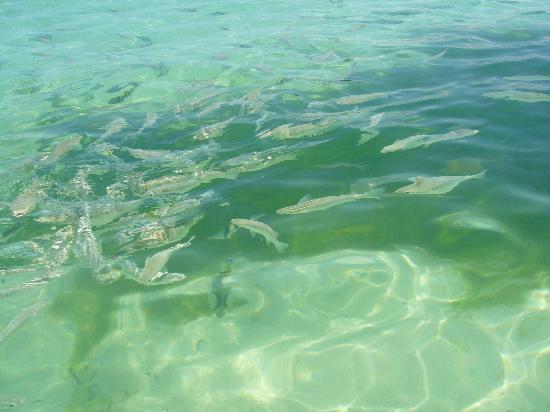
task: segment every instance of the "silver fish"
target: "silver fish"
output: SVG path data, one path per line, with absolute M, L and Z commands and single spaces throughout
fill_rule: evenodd
M 480 131 L 472 129 L 459 129 L 444 134 L 428 135 L 414 135 L 407 138 L 396 141 L 392 144 L 383 148 L 380 153 L 387 153 L 402 150 L 407 150 L 422 146 L 426 147 L 434 143 L 447 140 L 459 139 L 477 134 Z
M 540 75 L 527 75 L 525 76 L 517 76 L 505 77 L 503 78 L 504 80 L 517 81 L 536 82 L 541 81 L 550 81 L 550 76 Z
M 193 140 L 205 140 L 213 138 L 218 137 L 222 134 L 224 130 L 234 119 L 234 116 L 228 119 L 211 125 L 205 126 L 198 130 L 193 136 Z
M 13 408 L 22 404 L 25 402 L 25 398 L 17 396 L 5 395 L 0 394 L 0 408 L 4 409 L 5 408 Z
M 419 176 L 408 179 L 414 183 L 400 188 L 395 191 L 395 193 L 420 194 L 445 194 L 453 190 L 456 186 L 465 181 L 476 178 L 483 178 L 487 172 L 485 170 L 475 175 L 457 176 L 450 176 L 428 177 Z
M 462 228 L 476 230 L 487 231 L 504 234 L 508 232 L 500 222 L 490 217 L 473 213 L 470 211 L 465 211 L 461 212 L 456 212 L 442 216 L 437 219 L 438 222 L 447 225 Z
M 78 225 L 77 234 L 75 245 L 75 254 L 85 263 L 87 267 L 95 270 L 101 268 L 103 258 L 95 236 L 93 233 L 89 213 L 87 206 L 81 210 Z
M 31 212 L 41 200 L 45 198 L 51 183 L 35 178 L 28 187 L 24 188 L 11 205 L 10 208 L 14 217 L 21 217 Z
M 338 205 L 362 199 L 370 198 L 379 199 L 381 194 L 383 193 L 383 189 L 376 189 L 371 191 L 363 193 L 355 193 L 337 196 L 329 196 L 307 200 L 294 205 L 282 208 L 277 210 L 276 213 L 281 214 L 293 214 L 308 213 L 331 208 Z
M 340 98 L 336 99 L 335 103 L 339 105 L 351 105 L 360 104 L 376 99 L 388 96 L 388 93 L 368 93 L 370 94 L 353 95 Z
M 219 171 L 213 170 L 209 170 L 205 171 L 200 171 L 190 174 L 167 176 L 161 178 L 143 182 L 140 186 L 141 189 L 145 189 L 145 196 L 154 196 L 159 194 L 168 192 L 185 193 L 205 183 L 208 183 L 216 179 L 236 179 L 239 174 L 238 170 Z
M 159 252 L 149 257 L 146 261 L 143 269 L 138 277 L 138 281 L 142 283 L 150 283 L 164 274 L 160 272 L 164 267 L 173 253 L 178 250 L 191 245 L 191 243 L 195 236 L 192 236 L 187 242 L 178 244 L 172 247 Z M 181 279 L 183 279 L 185 275 L 181 275 Z
M 306 137 L 311 137 L 326 133 L 334 128 L 337 123 L 335 119 L 327 119 L 318 123 L 302 124 L 299 125 L 285 124 L 264 132 L 258 135 L 258 138 L 263 139 L 269 137 L 276 139 L 292 139 Z
M 257 233 L 263 236 L 267 244 L 273 244 L 278 252 L 281 253 L 288 247 L 288 244 L 278 241 L 278 233 L 274 231 L 271 227 L 264 223 L 258 221 L 245 219 L 238 219 L 236 218 L 231 220 L 231 225 L 247 229 L 253 236 Z
M 158 119 L 158 116 L 156 112 L 148 112 L 145 119 L 144 123 L 137 133 L 138 134 L 142 133 L 145 129 L 150 127 L 154 125 Z
M 101 135 L 100 140 L 101 141 L 106 139 L 112 135 L 119 132 L 125 128 L 128 124 L 124 118 L 120 117 L 119 117 L 110 122 L 107 126 L 105 132 Z
M 29 319 L 37 314 L 45 307 L 47 303 L 46 299 L 41 298 L 36 302 L 22 311 L 11 320 L 6 327 L 0 334 L 0 344 L 8 338 L 11 334 L 25 323 Z
M 550 102 L 550 94 L 534 92 L 527 91 L 513 90 L 508 90 L 506 91 L 496 92 L 492 92 L 484 93 L 483 96 L 495 99 L 500 99 L 517 101 L 530 103 L 533 102 Z
M 52 163 L 56 161 L 65 154 L 74 149 L 80 147 L 80 143 L 83 136 L 78 136 L 63 141 L 58 144 L 53 148 L 51 152 L 42 162 L 48 163 Z

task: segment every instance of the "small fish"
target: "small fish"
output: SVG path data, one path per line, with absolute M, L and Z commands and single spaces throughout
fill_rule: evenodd
M 316 123 L 304 124 L 298 125 L 286 124 L 279 126 L 274 129 L 268 130 L 258 135 L 258 138 L 263 139 L 269 137 L 276 139 L 293 139 L 305 137 L 311 137 L 323 134 L 333 129 L 336 125 L 336 121 L 333 119 L 329 119 Z
M 124 118 L 120 117 L 119 117 L 110 122 L 107 126 L 105 131 L 101 136 L 99 140 L 100 141 L 102 141 L 106 139 L 112 135 L 119 132 L 125 128 L 128 124 Z
M 178 193 L 185 193 L 205 183 L 208 183 L 216 179 L 236 179 L 239 174 L 238 170 L 221 171 L 211 170 L 207 170 L 184 175 L 166 176 L 165 177 L 148 181 L 142 183 L 141 187 L 146 189 L 145 194 L 147 196 L 154 196 L 160 194 L 169 192 Z
M 231 220 L 231 225 L 247 229 L 253 236 L 257 233 L 263 236 L 267 244 L 273 244 L 278 252 L 281 253 L 288 247 L 288 244 L 278 241 L 278 233 L 274 231 L 271 227 L 264 223 L 258 221 L 245 219 L 238 219 L 236 218 Z
M 152 150 L 142 149 L 126 148 L 127 151 L 134 157 L 138 159 L 144 160 L 163 161 L 173 161 L 178 159 L 179 152 L 174 152 L 166 150 Z
M 193 136 L 193 140 L 205 140 L 213 138 L 218 137 L 222 134 L 224 130 L 234 119 L 234 116 L 228 119 L 211 125 L 205 126 L 198 130 Z
M 150 127 L 154 125 L 158 119 L 158 114 L 155 112 L 148 112 L 145 119 L 144 123 L 137 133 L 138 134 L 142 133 L 145 129 Z
M 102 265 L 103 258 L 95 236 L 93 233 L 89 213 L 87 205 L 86 207 L 79 211 L 80 217 L 79 215 L 78 228 L 76 233 L 75 252 L 76 256 L 81 259 L 84 264 L 89 268 L 95 270 L 99 269 Z
M 457 176 L 450 176 L 428 177 L 419 176 L 408 179 L 412 182 L 411 184 L 400 188 L 395 191 L 395 193 L 420 194 L 445 194 L 453 190 L 456 186 L 465 181 L 476 178 L 483 178 L 487 172 L 485 170 L 475 175 Z
M 516 101 L 532 103 L 533 102 L 550 102 L 550 94 L 534 92 L 527 91 L 511 90 L 506 91 L 498 92 L 492 92 L 484 93 L 483 96 L 495 99 L 500 99 Z
M 36 302 L 22 311 L 11 320 L 6 327 L 0 334 L 0 344 L 4 341 L 16 330 L 20 327 L 28 320 L 32 317 L 39 313 L 47 304 L 47 300 L 42 298 Z
M 50 183 L 37 178 L 32 181 L 30 185 L 21 192 L 10 206 L 12 213 L 15 217 L 20 217 L 26 215 L 32 211 L 40 201 L 46 197 L 47 191 L 51 185 Z
M 147 258 L 143 269 L 138 277 L 138 281 L 142 283 L 150 283 L 164 275 L 161 271 L 164 267 L 173 253 L 178 250 L 191 245 L 191 241 L 196 237 L 192 236 L 187 242 L 178 244 L 172 247 L 159 252 Z M 182 280 L 185 275 L 180 275 Z
M 504 77 L 503 80 L 516 81 L 536 82 L 545 81 L 550 81 L 550 76 L 540 75 L 530 75 L 532 76 L 526 75 L 528 76 L 518 76 Z
M 381 153 L 387 153 L 402 150 L 407 150 L 422 146 L 426 147 L 434 143 L 442 141 L 458 139 L 471 136 L 476 134 L 480 131 L 472 129 L 459 129 L 444 134 L 428 135 L 414 135 L 407 138 L 395 141 L 393 144 L 384 147 L 381 151 Z
M 488 231 L 498 233 L 505 234 L 508 232 L 500 222 L 490 217 L 479 214 L 476 214 L 470 211 L 465 211 L 461 212 L 457 212 L 438 217 L 437 222 L 450 226 L 474 230 Z
M 25 398 L 17 396 L 4 395 L 0 394 L 0 407 L 1 409 L 8 408 L 13 408 L 22 404 L 25 402 Z
M 369 94 L 353 95 L 340 98 L 336 99 L 335 103 L 339 105 L 355 105 L 360 104 L 376 99 L 386 97 L 388 96 L 388 93 L 371 93 Z
M 376 189 L 371 191 L 363 193 L 355 193 L 337 196 L 329 196 L 307 200 L 294 205 L 282 208 L 277 210 L 276 213 L 281 214 L 295 214 L 308 213 L 331 208 L 335 206 L 357 200 L 369 198 L 379 199 L 379 196 L 385 191 L 382 189 Z
M 52 163 L 58 160 L 64 155 L 72 150 L 77 148 L 81 146 L 80 144 L 83 136 L 78 136 L 63 141 L 59 143 L 53 148 L 51 152 L 43 161 L 45 163 Z

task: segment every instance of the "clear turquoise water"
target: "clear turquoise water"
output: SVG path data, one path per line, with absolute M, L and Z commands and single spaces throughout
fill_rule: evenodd
M 75 2 L 3 1 L 0 10 L 0 408 L 28 411 L 182 411 L 550 411 L 550 294 L 549 290 L 550 174 L 550 5 L 545 1 L 379 1 L 335 0 L 318 2 Z M 484 177 L 465 180 L 444 194 L 394 194 L 414 177 L 469 176 L 485 171 Z M 302 214 L 280 214 L 275 211 L 303 200 L 382 189 L 384 194 Z M 163 268 L 177 283 L 143 282 L 145 260 L 194 236 L 190 246 L 175 249 Z M 233 218 L 252 219 L 268 224 L 289 247 L 282 252 L 245 229 L 227 230 Z M 469 136 L 398 151 L 382 150 L 397 141 L 417 135 L 443 135 L 470 128 Z M 319 128 L 301 135 L 294 126 L 307 125 Z

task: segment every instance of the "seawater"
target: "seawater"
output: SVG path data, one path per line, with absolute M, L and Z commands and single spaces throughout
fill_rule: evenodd
M 296 1 L 136 2 L 2 1 L 0 14 L 0 407 L 24 411 L 541 411 L 550 410 L 550 294 L 549 290 L 550 174 L 550 4 L 540 0 L 377 1 L 333 0 L 316 2 Z M 281 215 L 275 211 L 304 199 L 344 195 L 383 188 L 384 194 L 305 214 Z M 446 194 L 394 194 L 414 177 L 467 176 L 487 170 L 484 177 L 465 181 Z M 138 282 L 147 258 L 194 237 L 189 246 L 175 250 L 162 269 L 177 282 Z M 289 247 L 282 253 L 245 229 L 228 230 L 232 218 L 253 219 L 268 224 Z M 382 148 L 414 135 L 444 135 L 461 129 L 476 130 L 466 137 L 385 153 Z M 320 125 L 322 130 L 290 137 L 293 126 Z

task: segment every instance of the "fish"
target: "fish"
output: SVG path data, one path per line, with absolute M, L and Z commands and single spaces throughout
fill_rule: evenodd
M 21 217 L 31 212 L 41 200 L 45 198 L 47 194 L 47 191 L 51 185 L 51 183 L 38 178 L 36 178 L 31 182 L 29 186 L 23 189 L 10 206 L 10 209 L 15 217 Z
M 537 92 L 514 90 L 508 90 L 506 91 L 496 92 L 492 92 L 484 93 L 482 97 L 486 97 L 494 99 L 500 99 L 516 101 L 532 103 L 533 102 L 550 102 L 550 94 Z
M 339 105 L 353 105 L 360 104 L 376 99 L 386 97 L 388 96 L 388 93 L 368 93 L 370 94 L 352 95 L 343 97 L 335 100 L 335 103 Z
M 253 236 L 257 233 L 263 236 L 267 244 L 273 244 L 278 252 L 281 253 L 288 247 L 288 244 L 278 241 L 278 233 L 274 231 L 271 227 L 266 224 L 259 221 L 254 220 L 234 218 L 230 221 L 230 226 L 240 227 L 248 230 Z
M 87 267 L 94 270 L 99 269 L 102 265 L 103 258 L 95 236 L 93 233 L 90 218 L 88 207 L 87 206 L 78 211 L 79 214 L 78 227 L 76 234 L 75 253 Z
M 120 117 L 119 117 L 110 122 L 107 126 L 105 131 L 101 136 L 99 140 L 99 142 L 100 142 L 108 138 L 112 135 L 119 132 L 129 125 L 128 124 L 124 118 Z
M 125 150 L 137 159 L 143 160 L 166 161 L 173 161 L 178 159 L 179 152 L 175 152 L 167 150 L 149 150 L 145 149 L 125 148 Z
M 167 192 L 178 193 L 185 193 L 205 183 L 208 183 L 216 179 L 236 179 L 240 172 L 236 170 L 220 171 L 212 170 L 205 171 L 199 171 L 192 174 L 188 174 L 168 176 L 144 182 L 140 184 L 140 188 L 145 190 L 145 196 L 153 196 Z
M 295 214 L 308 213 L 328 209 L 338 205 L 358 200 L 367 198 L 380 199 L 380 195 L 385 191 L 381 189 L 376 189 L 363 193 L 354 193 L 336 196 L 328 196 L 307 200 L 294 205 L 281 208 L 276 211 L 277 214 Z
M 8 408 L 13 408 L 22 404 L 25 402 L 25 398 L 17 396 L 15 396 L 0 394 L 0 407 L 1 409 Z
M 276 139 L 293 139 L 305 137 L 311 137 L 323 134 L 333 129 L 336 125 L 336 120 L 332 119 L 327 119 L 317 123 L 309 123 L 297 125 L 289 124 L 285 124 L 259 134 L 257 137 L 261 139 L 269 137 Z
M 483 178 L 486 174 L 487 169 L 474 175 L 456 176 L 450 176 L 428 177 L 419 176 L 410 178 L 409 179 L 412 183 L 406 186 L 397 189 L 394 193 L 421 194 L 445 194 L 453 190 L 456 186 L 465 181 L 476 178 Z
M 237 157 L 225 160 L 220 164 L 221 168 L 227 171 L 233 171 L 241 173 L 245 173 L 262 170 L 268 167 L 287 161 L 296 160 L 296 153 L 285 153 L 282 148 L 276 148 L 274 149 L 268 149 L 261 152 L 255 152 L 241 155 Z
M 516 76 L 506 77 L 502 78 L 505 80 L 514 81 L 539 82 L 537 81 L 550 81 L 550 76 L 540 75 L 527 75 L 525 76 Z
M 187 242 L 177 244 L 174 246 L 156 253 L 148 258 L 147 259 L 143 268 L 138 277 L 138 281 L 145 284 L 154 282 L 165 276 L 165 274 L 160 272 L 164 267 L 173 253 L 180 249 L 190 246 L 192 241 L 196 236 L 192 236 Z M 181 280 L 186 276 L 181 274 Z
M 138 134 L 142 133 L 145 129 L 150 127 L 154 125 L 158 119 L 158 114 L 155 112 L 148 112 L 146 116 L 145 120 L 142 126 L 138 131 L 136 134 Z
M 127 238 L 130 237 L 130 241 L 122 245 L 125 249 L 132 251 L 148 248 L 153 248 L 176 242 L 187 236 L 192 227 L 202 220 L 205 215 L 200 213 L 182 222 L 178 216 L 172 216 L 167 219 L 162 219 L 150 222 L 130 231 L 122 235 Z
M 0 297 L 9 295 L 30 288 L 43 285 L 49 282 L 52 278 L 56 277 L 56 274 L 53 274 L 49 276 L 43 276 L 24 282 L 13 287 L 9 288 L 0 289 Z
M 69 152 L 81 146 L 82 136 L 75 136 L 77 137 L 70 138 L 59 143 L 53 148 L 50 154 L 43 159 L 43 163 L 52 163 L 60 159 L 64 155 Z
M 12 334 L 27 321 L 32 317 L 39 313 L 48 303 L 45 298 L 41 298 L 32 305 L 26 308 L 21 312 L 14 317 L 8 324 L 4 330 L 0 334 L 0 345 Z
M 500 222 L 490 217 L 468 211 L 461 211 L 442 216 L 436 219 L 437 222 L 450 226 L 475 230 L 487 231 L 504 234 L 508 232 Z
M 222 134 L 224 130 L 236 117 L 231 117 L 231 118 L 211 125 L 205 126 L 198 130 L 193 136 L 193 140 L 205 140 L 213 138 L 218 137 Z
M 459 129 L 444 134 L 426 135 L 414 135 L 407 138 L 395 141 L 393 144 L 383 147 L 380 153 L 387 153 L 402 150 L 407 150 L 422 146 L 426 147 L 434 143 L 442 141 L 458 139 L 471 136 L 476 134 L 480 131 L 473 129 Z

